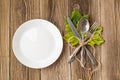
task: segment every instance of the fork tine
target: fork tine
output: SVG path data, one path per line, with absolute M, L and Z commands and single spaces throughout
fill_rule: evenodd
M 94 29 L 93 29 L 89 32 L 93 33 L 97 28 L 97 26 L 95 26 Z
M 90 31 L 92 32 L 96 31 L 98 27 L 99 26 L 94 26 L 96 27 L 92 30 Z
M 96 26 L 96 22 L 91 26 L 91 30 Z
M 95 23 L 91 26 L 91 28 L 90 32 L 92 33 L 97 30 L 97 29 L 99 25 L 97 22 L 93 22 Z
M 96 22 L 94 22 L 94 23 L 91 27 L 91 28 L 95 26 L 96 26 L 100 25 Z
M 91 27 L 91 28 L 94 27 L 95 24 L 96 26 L 96 22 L 94 22 Z
M 98 27 L 99 26 L 96 26 L 93 31 L 96 31 Z
M 94 29 L 97 25 L 95 22 L 91 27 L 90 31 L 94 30 Z
M 95 25 L 93 29 L 90 31 L 95 31 L 98 26 L 99 25 Z
M 91 27 L 97 24 L 96 20 Z

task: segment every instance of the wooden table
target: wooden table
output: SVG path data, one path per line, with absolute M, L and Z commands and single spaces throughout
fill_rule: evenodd
M 100 69 L 93 74 L 92 80 L 120 80 L 120 28 L 120 0 L 0 0 L 0 80 L 77 80 L 82 78 L 84 80 L 88 80 L 88 75 L 85 70 L 81 68 L 80 64 L 76 61 L 75 60 L 72 64 L 68 64 L 66 61 L 67 58 L 73 50 L 71 47 L 69 47 L 64 41 L 64 46 L 63 51 L 60 57 L 54 64 L 47 68 L 43 69 L 37 69 L 37 70 L 26 67 L 21 64 L 15 57 L 12 50 L 12 41 L 13 35 L 17 28 L 24 22 L 31 19 L 38 18 L 42 18 L 50 21 L 56 25 L 59 29 L 60 31 L 63 36 L 65 32 L 64 27 L 65 29 L 65 19 L 64 21 L 65 16 L 70 16 L 72 10 L 76 8 L 80 10 L 82 14 L 87 14 L 87 12 L 90 16 L 90 21 L 92 24 L 95 20 L 96 21 L 101 24 L 104 28 L 103 36 L 105 40 L 105 42 L 102 46 L 96 47 L 96 56 L 102 64 Z

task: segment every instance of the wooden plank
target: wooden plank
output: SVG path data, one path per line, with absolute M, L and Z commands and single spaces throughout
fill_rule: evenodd
M 69 0 L 69 3 L 68 7 L 69 5 L 68 13 L 69 11 L 69 16 L 70 16 L 72 11 L 75 9 L 79 10 L 82 14 L 89 14 L 90 12 L 89 13 L 90 7 L 90 3 L 92 3 L 88 0 Z M 70 80 L 80 80 L 78 79 L 88 80 L 88 76 L 87 72 L 83 69 L 78 61 L 75 61 L 71 63 L 71 73 L 72 71 L 71 76 L 72 79 Z M 71 48 L 71 52 L 75 51 L 73 50 L 75 49 Z M 91 63 L 88 62 L 89 67 L 91 66 L 89 64 Z
M 39 69 L 30 69 L 29 67 L 29 79 L 27 80 L 41 80 L 41 70 Z
M 97 23 L 101 25 L 101 20 L 100 22 L 101 16 L 101 9 L 100 0 L 92 0 L 90 1 L 90 5 L 89 9 L 90 7 L 89 13 L 90 17 L 90 21 L 91 25 L 96 21 Z M 93 74 L 93 76 L 91 76 L 92 80 L 101 80 L 101 73 L 102 69 L 101 71 L 102 64 L 99 64 L 98 67 L 98 68 Z M 102 63 L 101 62 L 101 46 L 96 46 L 95 49 L 96 49 L 95 52 L 95 57 L 98 61 L 98 63 Z
M 117 50 L 116 57 L 117 59 L 116 64 L 113 64 L 117 66 L 115 67 L 116 69 L 116 74 L 115 72 L 116 80 L 120 80 L 120 59 L 119 61 L 120 57 L 120 41 L 119 43 L 120 39 L 120 31 L 119 33 L 120 27 L 119 28 L 120 24 L 120 19 L 119 21 L 120 17 L 120 0 L 115 0 L 115 23 L 116 21 L 115 25 L 116 23 L 117 36 Z
M 90 25 L 92 25 L 95 21 L 99 23 L 100 25 L 100 12 L 101 14 L 100 9 L 101 9 L 100 6 L 100 1 L 98 0 L 73 0 L 75 1 L 71 0 L 70 0 L 69 5 L 69 16 L 70 14 L 74 9 L 78 9 L 82 14 L 89 14 L 90 16 Z M 72 68 L 71 66 L 72 70 L 72 80 L 77 80 L 79 79 L 88 80 L 89 76 L 88 71 L 85 70 L 81 68 L 80 64 L 76 61 L 72 63 Z M 100 80 L 101 78 L 101 68 L 99 67 L 97 71 L 94 73 L 93 72 L 92 80 L 97 80 L 95 79 Z M 97 58 L 100 63 L 101 55 L 101 47 L 96 47 L 96 52 L 95 54 L 96 60 Z M 87 56 L 88 67 L 89 65 L 89 68 L 91 63 L 90 60 L 88 58 Z
M 119 65 L 118 64 L 119 61 L 118 56 L 119 52 L 118 54 L 118 50 L 119 44 L 118 46 L 119 41 L 117 44 L 117 39 L 119 39 L 119 36 L 116 35 L 119 34 L 119 31 L 117 30 L 118 26 L 117 28 L 118 24 L 120 23 L 117 22 L 115 21 L 119 19 L 116 19 L 118 17 L 119 17 L 119 15 L 117 16 L 116 14 L 116 18 L 115 18 L 115 13 L 119 14 L 118 13 L 119 13 L 116 8 L 114 2 L 115 4 L 115 0 L 102 0 L 100 1 L 101 5 L 101 25 L 103 25 L 104 29 L 103 35 L 104 35 L 105 42 L 103 46 L 102 44 L 101 60 L 102 64 L 102 80 L 119 80 L 118 77 L 119 79 L 118 74 L 120 73 L 116 70 L 120 70 L 118 68 Z M 116 27 L 116 22 L 117 24 L 117 25 Z M 118 3 L 117 4 L 118 6 Z
M 11 15 L 10 24 L 11 22 L 10 27 L 10 41 L 11 43 L 12 39 L 14 33 L 19 26 L 24 22 L 28 20 L 36 18 L 40 18 L 39 7 L 40 9 L 39 4 L 39 0 L 19 0 L 21 1 L 17 0 L 18 1 L 14 0 L 11 0 Z M 34 70 L 30 68 L 28 68 L 24 66 L 17 60 L 16 59 L 14 55 L 12 50 L 11 49 L 10 62 L 10 79 L 13 80 L 40 80 L 40 72 L 42 71 L 38 70 Z
M 68 13 L 68 4 L 67 6 L 68 0 L 60 0 L 62 1 L 56 0 L 41 0 L 40 3 L 40 7 L 41 5 L 40 11 L 42 14 L 42 18 L 46 19 L 50 21 L 56 25 L 59 29 L 60 30 L 62 35 L 65 33 L 63 32 L 65 27 L 65 21 L 64 19 L 66 15 L 67 17 Z M 62 53 L 59 59 L 53 64 L 47 68 L 42 69 L 41 72 L 41 80 L 71 80 L 70 77 L 70 66 L 67 62 L 67 58 L 69 54 L 69 50 L 68 45 L 64 44 L 63 52 Z
M 9 54 L 9 49 L 8 51 L 9 43 L 9 1 L 7 0 L 3 0 L 2 2 L 1 0 L 0 7 L 0 13 L 1 11 L 0 15 L 0 19 L 1 17 L 0 22 L 0 56 L 2 56 L 6 57 L 7 56 L 8 58 Z M 5 44 L 6 44 L 6 45 L 5 46 Z
M 9 80 L 9 5 L 10 7 L 9 3 L 10 5 L 9 0 L 2 0 L 0 3 L 0 13 L 1 11 L 0 16 L 0 80 Z
M 10 11 L 11 11 L 10 15 L 11 13 L 10 18 L 10 45 L 12 45 L 12 40 L 14 33 L 19 26 L 25 21 L 26 17 L 26 6 L 24 2 L 22 1 L 24 0 L 11 0 L 10 4 L 11 3 Z M 16 58 L 13 53 L 13 51 L 11 47 L 10 48 L 10 80 L 28 80 L 28 68 L 24 67 Z
M 40 18 L 40 0 L 23 0 L 25 5 L 26 5 L 26 19 L 25 20 L 35 19 L 38 18 L 36 19 Z M 27 74 L 29 75 L 27 75 L 29 80 L 41 80 L 41 70 L 39 69 L 33 69 L 29 68 L 29 70 Z
M 85 80 L 85 73 L 84 69 L 83 69 L 78 61 L 75 61 L 71 63 L 71 80 L 75 80 L 82 79 L 84 78 Z M 79 0 L 69 0 L 69 5 L 68 3 L 69 9 L 68 7 L 69 16 L 70 16 L 72 11 L 75 9 L 80 10 L 80 12 L 85 13 L 89 12 L 88 11 L 88 7 L 84 6 L 84 10 L 83 7 L 83 5 L 87 4 L 87 5 L 89 4 L 85 1 Z M 74 49 L 71 48 L 71 53 L 72 53 Z
M 0 57 L 0 80 L 9 80 L 9 57 L 2 57 L 4 56 Z

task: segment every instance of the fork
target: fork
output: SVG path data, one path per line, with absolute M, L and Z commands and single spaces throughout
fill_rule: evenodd
M 96 22 L 93 22 L 95 23 L 91 26 L 89 32 L 88 30 L 88 35 L 87 36 L 84 40 L 85 42 L 88 38 L 92 37 L 91 36 L 97 29 L 100 25 Z
M 94 23 L 90 28 L 89 32 L 92 33 L 97 30 L 97 29 L 100 25 L 96 22 L 94 22 Z
M 94 24 L 93 24 L 88 32 L 88 36 L 84 39 L 87 40 L 89 37 L 90 39 L 90 37 L 97 29 L 100 25 L 98 23 L 94 22 Z M 85 45 L 85 49 L 87 54 L 91 61 L 94 66 L 95 64 L 96 66 L 97 62 L 93 56 L 90 52 L 86 47 Z

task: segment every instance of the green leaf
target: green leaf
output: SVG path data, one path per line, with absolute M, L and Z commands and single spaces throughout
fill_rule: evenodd
M 68 19 L 64 19 L 66 20 L 65 26 L 65 30 L 68 32 L 72 32 L 72 30 L 71 30 L 67 20 Z
M 79 21 L 82 17 L 81 13 L 77 10 L 75 10 L 72 12 L 71 19 L 72 21 L 76 28 L 77 28 L 77 25 Z
M 65 34 L 63 38 L 66 42 L 69 42 L 69 39 L 75 35 L 71 32 L 70 32 L 66 34 Z
M 71 43 L 72 46 L 75 46 L 79 44 L 79 40 L 77 38 L 73 37 L 69 38 L 69 41 L 67 42 Z
M 68 32 L 70 33 L 65 34 L 63 38 L 66 42 L 71 43 L 72 46 L 75 46 L 79 44 L 79 40 L 76 38 L 72 32 Z
M 104 41 L 104 40 L 102 36 L 101 37 L 102 30 L 103 30 L 101 26 L 99 26 L 96 32 L 93 33 L 89 40 L 87 40 L 87 44 L 91 45 L 93 47 L 96 45 L 100 45 L 105 42 Z
M 103 29 L 100 25 L 97 29 L 97 33 L 101 35 L 102 31 L 103 31 Z

